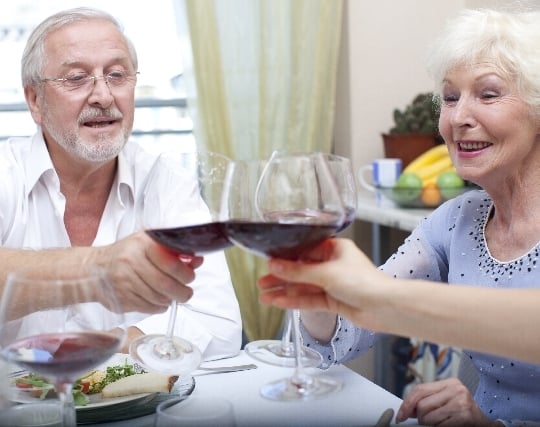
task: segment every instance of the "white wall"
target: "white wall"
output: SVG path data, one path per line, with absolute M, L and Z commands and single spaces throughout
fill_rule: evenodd
M 347 0 L 342 40 L 342 50 L 338 88 L 338 111 L 336 117 L 336 150 L 351 157 L 356 167 L 374 158 L 383 156 L 381 133 L 386 131 L 392 126 L 392 113 L 395 107 L 402 108 L 419 92 L 431 90 L 432 84 L 425 70 L 425 54 L 429 41 L 438 33 L 441 26 L 448 17 L 464 6 L 464 0 L 456 0 L 449 2 L 426 0 L 380 0 L 376 2 L 369 0 Z
M 336 151 L 351 158 L 356 167 L 369 162 L 374 158 L 383 156 L 383 146 L 380 134 L 391 128 L 393 108 L 403 108 L 418 92 L 431 90 L 433 85 L 425 70 L 425 56 L 429 43 L 439 32 L 444 22 L 462 8 L 527 6 L 540 9 L 540 0 L 461 0 L 443 1 L 421 0 L 346 0 L 337 91 L 337 107 L 335 137 Z

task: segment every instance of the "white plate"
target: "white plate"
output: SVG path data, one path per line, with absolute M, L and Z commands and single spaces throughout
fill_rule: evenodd
M 118 408 L 123 408 L 125 403 L 129 403 L 129 407 L 138 403 L 143 404 L 151 401 L 159 395 L 164 398 L 169 393 L 144 393 L 126 396 L 109 398 L 103 398 L 99 392 L 98 394 L 94 394 L 88 395 L 89 401 L 88 405 L 76 407 L 77 412 L 84 412 L 91 411 L 97 408 L 111 407 L 119 405 Z M 187 377 L 183 376 L 177 381 L 170 393 L 171 397 L 181 396 L 190 394 L 194 387 L 194 381 L 193 377 Z M 13 391 L 11 397 L 12 401 L 18 403 L 34 403 L 42 401 L 39 397 L 35 397 L 29 393 L 30 389 L 23 389 L 13 386 Z M 107 366 L 113 366 L 126 364 L 134 364 L 129 355 L 121 353 L 117 353 L 104 363 L 96 368 L 98 370 L 106 370 Z M 16 378 L 24 376 L 29 373 L 22 371 L 14 375 L 9 375 L 13 382 Z
M 77 410 L 81 410 L 90 409 L 138 400 L 157 393 L 147 393 L 111 398 L 102 398 L 100 393 L 98 394 L 88 395 L 89 403 L 84 406 L 77 406 Z M 11 401 L 19 403 L 34 403 L 43 400 L 31 394 L 32 389 L 23 389 L 19 388 L 14 385 L 16 379 L 24 376 L 28 374 L 28 372 L 21 371 L 20 373 L 10 375 L 13 385 L 14 392 L 12 394 Z M 112 366 L 128 364 L 133 364 L 133 362 L 129 355 L 121 353 L 117 353 L 104 363 L 95 369 L 105 371 L 108 366 Z
M 143 393 L 141 394 L 110 398 L 105 398 L 101 397 L 101 394 L 88 395 L 89 403 L 84 406 L 77 406 L 75 410 L 79 411 L 92 410 L 92 409 L 110 406 L 128 402 L 135 403 L 140 400 L 142 400 L 150 396 L 151 398 L 158 393 Z M 42 401 L 39 397 L 35 397 L 26 390 L 21 390 L 19 389 L 14 392 L 11 397 L 11 401 L 18 403 L 34 403 Z

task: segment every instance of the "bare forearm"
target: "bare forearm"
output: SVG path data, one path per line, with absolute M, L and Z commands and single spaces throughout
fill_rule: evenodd
M 7 277 L 10 272 L 32 268 L 33 269 L 40 270 L 44 279 L 52 278 L 58 276 L 59 272 L 65 273 L 71 271 L 76 271 L 86 264 L 91 255 L 92 248 L 86 247 L 38 250 L 3 248 L 0 248 L 0 286 L 3 286 Z
M 377 269 L 365 255 L 349 239 L 328 239 L 312 251 L 310 264 L 273 259 L 269 264 L 269 274 L 259 280 L 259 285 L 262 290 L 261 301 L 285 308 L 299 308 L 303 310 L 303 319 L 307 329 L 314 338 L 327 343 L 335 327 L 335 316 L 331 314 L 324 315 L 318 312 L 339 313 L 360 327 L 393 334 L 417 337 L 430 341 L 518 358 L 535 363 L 540 363 L 540 343 L 538 329 L 540 322 L 540 288 L 516 289 L 497 289 L 452 285 L 416 280 L 396 279 Z M 315 310 L 309 315 L 307 310 Z
M 364 326 L 377 330 L 407 336 L 415 336 L 428 340 L 517 358 L 536 363 L 540 362 L 540 344 L 538 329 L 540 322 L 540 289 L 522 289 L 514 290 L 440 285 L 417 281 L 396 281 L 389 287 L 384 287 L 379 296 L 375 295 L 371 304 L 365 304 L 363 312 L 357 320 Z M 508 313 L 503 322 L 499 320 L 503 313 Z
M 3 292 L 6 281 L 10 273 L 30 269 L 39 271 L 40 277 L 45 280 L 61 277 L 67 277 L 70 272 L 79 272 L 88 265 L 86 263 L 90 256 L 90 248 L 80 248 L 37 250 L 0 248 L 0 292 Z M 50 303 L 46 300 L 46 295 L 40 295 L 40 300 L 44 307 L 48 307 Z M 20 316 L 27 314 L 24 309 L 27 307 L 21 306 Z M 34 298 L 30 291 L 27 298 Z

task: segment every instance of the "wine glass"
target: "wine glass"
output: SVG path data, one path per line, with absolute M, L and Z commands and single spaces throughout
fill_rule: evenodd
M 73 401 L 72 391 L 73 385 L 77 378 L 109 359 L 121 346 L 125 337 L 124 329 L 122 328 L 123 316 L 116 299 L 114 291 L 105 272 L 97 268 L 81 268 L 77 271 L 69 272 L 59 272 L 53 276 L 44 276 L 42 270 L 29 270 L 10 273 L 7 278 L 0 307 L 0 354 L 7 362 L 14 363 L 25 369 L 44 376 L 52 382 L 62 404 L 63 425 L 71 427 L 76 425 L 76 414 Z
M 161 154 L 150 170 L 144 192 L 139 201 L 138 209 L 141 225 L 151 237 L 168 249 L 178 254 L 179 259 L 189 261 L 191 257 L 223 249 L 232 245 L 225 235 L 219 222 L 215 220 L 219 213 L 223 180 L 229 159 L 217 153 L 202 151 L 183 153 L 165 152 Z M 140 337 L 130 343 L 130 354 L 135 360 L 148 369 L 177 374 L 188 374 L 198 367 L 202 359 L 201 353 L 197 346 L 187 340 L 175 335 L 175 329 L 178 305 L 176 301 L 170 303 L 167 331 L 163 334 L 148 334 Z
M 343 203 L 323 153 L 293 154 L 275 152 L 268 162 L 251 161 L 231 163 L 224 188 L 224 206 L 221 217 L 228 219 L 223 224 L 229 238 L 232 242 L 246 250 L 263 257 L 277 257 L 294 260 L 300 260 L 303 252 L 336 233 L 342 225 L 344 217 Z M 293 376 L 264 386 L 260 393 L 267 398 L 277 400 L 287 400 L 306 399 L 326 394 L 341 387 L 341 383 L 333 378 L 309 375 L 304 371 L 302 361 L 302 348 L 299 327 L 298 310 L 293 310 L 291 314 L 295 353 L 295 371 Z
M 282 336 L 280 340 L 259 340 L 248 343 L 245 347 L 245 351 L 252 357 L 260 361 L 278 366 L 291 367 L 295 366 L 295 352 L 292 340 L 292 321 L 291 317 L 292 311 L 288 311 Z M 353 223 L 356 213 L 358 196 L 354 172 L 350 159 L 345 157 L 333 154 L 322 154 L 328 163 L 330 171 L 335 179 L 338 191 L 341 196 L 345 211 L 345 218 L 341 227 L 336 232 L 336 234 L 342 231 Z M 302 348 L 302 364 L 306 367 L 318 367 L 322 362 L 322 356 L 317 352 L 304 346 Z
M 157 406 L 154 427 L 176 427 L 180 426 L 201 427 L 236 427 L 236 422 L 233 404 L 225 398 L 214 396 L 194 396 L 192 395 L 187 398 L 168 399 Z
M 267 161 L 261 160 L 253 160 L 251 161 L 239 161 L 231 163 L 228 178 L 228 189 L 235 189 L 235 200 L 227 199 L 227 194 L 224 194 L 223 199 L 227 205 L 230 201 L 230 206 L 225 207 L 225 212 L 221 215 L 226 219 L 241 219 L 259 220 L 258 214 L 254 204 L 255 190 Z M 290 320 L 291 311 L 287 311 L 285 327 L 281 339 L 262 339 L 249 342 L 244 347 L 244 351 L 253 358 L 264 363 L 282 367 L 292 367 L 296 366 L 295 349 L 291 337 L 292 322 Z M 322 362 L 322 356 L 315 350 L 302 346 L 301 354 L 303 366 L 310 367 L 318 367 Z

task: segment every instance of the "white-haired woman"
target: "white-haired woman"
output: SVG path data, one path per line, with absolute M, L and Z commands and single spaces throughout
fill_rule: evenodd
M 463 178 L 479 185 L 483 190 L 470 191 L 442 205 L 418 226 L 399 249 L 380 269 L 389 275 L 401 279 L 417 279 L 487 288 L 540 288 L 540 271 L 537 267 L 540 256 L 540 75 L 540 11 L 509 13 L 492 10 L 464 10 L 448 24 L 432 48 L 428 63 L 441 103 L 439 128 L 458 172 Z M 405 397 L 397 421 L 416 416 L 422 425 L 482 426 L 508 424 L 516 420 L 540 421 L 540 366 L 518 360 L 465 350 L 478 371 L 480 380 L 474 396 L 455 378 L 417 386 Z M 301 315 L 305 343 L 323 354 L 325 366 L 354 358 L 372 346 L 377 335 L 370 330 L 356 327 L 351 319 L 325 312 L 304 310 Z M 288 281 L 273 275 L 260 281 L 263 288 L 269 283 L 278 288 L 265 297 L 269 303 L 286 294 L 278 289 Z M 515 315 L 510 298 L 507 309 L 487 320 L 499 325 Z M 351 283 L 351 270 L 341 269 L 335 280 L 344 283 Z M 300 282 L 310 281 L 302 273 L 294 277 Z M 522 331 L 514 330 L 517 342 Z

